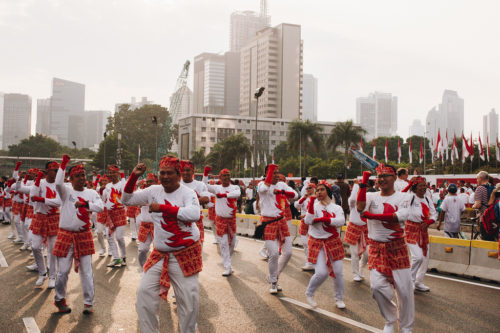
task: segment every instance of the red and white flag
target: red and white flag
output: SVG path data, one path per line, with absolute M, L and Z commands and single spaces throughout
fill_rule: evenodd
M 411 137 L 409 140 L 409 151 L 408 149 L 409 157 L 409 162 L 412 163 L 412 152 Z
M 363 152 L 363 140 L 361 137 L 360 146 L 360 151 Z
M 271 159 L 272 157 L 272 164 L 275 164 L 274 155 L 274 150 L 272 153 Z
M 419 158 L 419 164 L 422 164 L 423 160 L 423 140 L 421 139 L 420 147 Z
M 470 148 L 468 144 L 468 142 L 463 133 L 462 134 L 462 163 L 464 163 L 466 158 L 470 156 Z
M 373 139 L 373 149 L 372 156 L 373 160 L 376 160 L 376 150 L 375 139 Z
M 446 135 L 445 139 L 446 138 L 444 143 L 445 155 L 446 153 L 445 158 L 447 161 L 448 159 L 448 146 L 449 142 L 448 140 L 447 129 L 446 131 Z
M 402 163 L 400 162 L 401 158 L 401 151 L 400 140 L 398 136 L 398 164 Z
M 440 152 L 441 138 L 440 134 L 440 130 L 438 128 L 438 133 L 437 140 L 435 145 L 434 152 L 439 159 Z
M 498 138 L 497 136 L 496 141 L 495 150 L 496 160 L 499 161 L 500 161 L 500 156 L 499 143 Z
M 480 132 L 479 135 L 479 143 L 478 147 L 479 151 L 479 156 L 484 162 L 485 158 L 483 149 L 482 140 L 481 142 Z
M 487 136 L 486 140 L 487 138 L 486 149 L 486 159 L 489 163 L 490 160 L 489 155 L 490 155 L 489 146 L 490 146 L 489 141 L 489 135 L 487 132 Z
M 385 163 L 388 163 L 388 151 L 387 138 L 385 141 L 385 146 L 384 153 Z
M 456 141 L 456 135 L 454 135 L 454 140 L 452 145 L 451 158 L 451 163 L 454 164 L 454 161 L 455 159 L 458 160 L 458 149 Z

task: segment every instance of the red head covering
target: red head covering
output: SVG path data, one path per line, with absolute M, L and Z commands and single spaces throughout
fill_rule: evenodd
M 177 157 L 173 156 L 166 155 L 160 160 L 159 165 L 160 168 L 165 167 L 172 167 L 178 171 L 180 174 L 181 170 L 181 165 L 179 160 Z
M 381 163 L 380 163 L 376 170 L 377 175 L 384 174 L 391 174 L 395 176 L 395 172 L 393 168 L 387 166 Z
M 50 162 L 47 166 L 46 170 L 48 171 L 49 170 L 57 170 L 59 167 L 60 166 L 59 163 L 54 161 L 55 162 Z
M 180 160 L 181 170 L 182 171 L 184 171 L 184 168 L 187 167 L 188 167 L 194 170 L 194 166 L 193 162 L 192 162 L 189 160 Z
M 109 165 L 108 168 L 108 172 L 110 171 L 114 171 L 119 172 L 119 170 L 118 166 L 114 165 Z
M 142 189 L 142 187 L 143 189 L 146 183 L 144 179 L 140 180 L 138 183 L 138 187 Z
M 82 172 L 85 173 L 85 170 L 82 164 L 78 164 L 80 165 L 77 165 L 73 167 L 72 168 L 70 172 L 70 177 L 74 175 L 78 174 Z
M 154 180 L 152 181 L 157 182 L 158 180 L 156 176 L 157 175 L 155 175 L 152 173 L 148 173 L 146 179 L 147 180 Z
M 414 184 L 421 183 L 426 183 L 426 179 L 424 177 L 420 176 L 416 176 L 411 178 L 410 183 Z
M 310 186 L 315 189 L 316 187 L 317 189 L 317 185 L 315 183 L 311 183 L 311 182 L 307 184 L 306 188 Z
M 279 180 L 285 182 L 286 182 L 286 178 L 283 174 L 279 174 Z
M 31 174 L 37 174 L 39 170 L 38 168 L 32 168 L 28 170 L 28 173 Z
M 332 186 L 325 180 L 321 180 L 318 185 L 323 185 L 331 190 L 332 190 Z
M 226 168 L 224 169 L 222 169 L 219 173 L 219 177 L 225 174 L 229 174 L 230 176 L 230 171 Z
M 105 174 L 101 176 L 99 180 L 100 181 L 105 180 L 109 181 L 109 179 L 106 174 Z

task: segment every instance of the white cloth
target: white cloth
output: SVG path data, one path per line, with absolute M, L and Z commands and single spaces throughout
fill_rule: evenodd
M 307 235 L 300 235 L 303 247 L 304 254 L 305 258 L 305 262 L 306 264 L 310 264 L 308 260 L 308 240 L 309 236 Z
M 179 329 L 181 333 L 195 333 L 196 331 L 199 308 L 199 294 L 198 273 L 188 277 L 185 277 L 174 255 L 169 253 L 168 261 L 168 273 L 170 280 L 176 299 L 177 310 L 179 325 Z M 136 306 L 141 332 L 146 333 L 150 333 L 159 332 L 159 317 L 158 312 L 161 299 L 159 295 L 160 291 L 160 279 L 163 263 L 165 259 L 161 259 L 146 272 L 144 274 L 142 278 L 138 289 Z
M 408 182 L 402 179 L 398 178 L 397 178 L 394 183 L 394 190 L 397 191 L 401 192 L 408 184 Z
M 433 203 L 426 197 L 420 199 L 416 194 L 411 193 L 408 198 L 410 205 L 408 209 L 408 220 L 413 222 L 420 223 L 424 222 L 424 213 L 427 209 L 429 215 L 428 219 L 437 220 L 437 212 L 435 208 Z
M 265 240 L 265 246 L 268 252 L 269 258 L 268 262 L 269 274 L 269 279 L 271 283 L 277 282 L 280 274 L 290 259 L 292 254 L 292 240 L 290 236 L 287 236 L 284 243 L 282 247 L 281 256 L 279 256 L 279 244 L 278 240 Z
M 227 197 L 216 198 L 215 209 L 216 215 L 225 218 L 230 218 L 235 216 L 236 210 L 236 199 L 240 197 L 241 193 L 239 186 L 230 184 L 226 187 L 219 185 L 212 185 L 208 184 L 207 187 L 209 192 L 215 194 L 222 193 L 226 193 Z
M 307 287 L 306 292 L 306 296 L 313 296 L 318 287 L 328 278 L 329 274 L 324 247 L 318 253 L 317 263 L 313 266 L 315 266 L 315 273 L 311 278 Z M 335 276 L 333 279 L 334 285 L 334 297 L 336 301 L 344 299 L 344 283 L 342 267 L 342 260 L 338 260 L 336 261 L 332 261 L 332 266 Z
M 105 238 L 106 228 L 104 224 L 98 222 L 98 223 L 95 224 L 98 241 L 101 247 L 101 249 L 106 249 L 105 241 L 104 240 Z
M 34 202 L 34 213 L 49 214 L 54 214 L 59 213 L 59 207 L 61 206 L 62 202 L 59 195 L 56 190 L 56 183 L 48 183 L 45 178 L 40 181 L 40 186 L 32 186 L 30 192 L 30 197 L 39 196 L 45 198 L 45 202 Z
M 297 199 L 298 195 L 292 188 L 283 182 L 278 182 L 269 186 L 264 183 L 265 182 L 260 182 L 258 185 L 259 200 L 260 208 L 262 216 L 269 217 L 277 217 L 282 214 L 281 202 L 277 202 L 276 197 L 273 190 L 284 190 L 288 192 L 292 192 L 295 194 L 293 199 Z
M 217 236 L 217 238 L 219 243 L 222 261 L 223 267 L 226 269 L 231 269 L 231 261 L 234 250 L 237 240 L 237 238 L 235 234 L 230 245 L 229 244 L 228 234 L 227 233 L 222 236 L 223 237 Z
M 325 206 L 319 202 L 317 200 L 314 205 L 314 214 L 307 213 L 304 219 L 305 223 L 309 225 L 309 229 L 308 234 L 312 237 L 318 239 L 326 239 L 332 236 L 334 230 L 331 230 L 332 227 L 336 229 L 338 234 L 340 234 L 338 228 L 345 224 L 345 220 L 344 213 L 342 207 L 332 202 Z M 315 223 L 313 219 L 317 218 L 325 216 L 330 217 L 330 224 L 322 223 Z
M 137 239 L 138 233 L 138 229 L 136 221 L 136 218 L 128 218 L 130 224 L 131 236 L 132 238 Z
M 359 243 L 355 245 L 350 245 L 351 261 L 352 270 L 353 274 L 356 274 L 362 277 L 364 277 L 364 268 L 366 267 L 368 260 L 369 246 L 366 247 L 365 252 L 361 254 L 361 258 L 360 260 L 359 249 Z
M 418 244 L 407 244 L 411 254 L 411 274 L 413 283 L 422 283 L 428 268 L 429 261 L 429 257 L 430 249 L 428 249 L 426 257 L 423 256 L 423 251 Z
M 33 255 L 36 263 L 38 267 L 38 271 L 40 275 L 45 274 L 47 270 L 43 253 L 43 237 L 39 235 L 33 234 L 32 237 L 32 245 Z M 47 236 L 47 246 L 49 269 L 49 278 L 56 278 L 57 270 L 57 257 L 52 254 L 56 240 L 57 236 Z
M 354 184 L 350 195 L 348 199 L 348 203 L 350 210 L 349 217 L 349 221 L 354 224 L 360 226 L 364 225 L 367 223 L 363 221 L 362 222 L 360 214 L 357 210 L 356 207 L 356 203 L 357 197 L 359 190 L 359 186 L 358 184 Z
M 245 191 L 246 195 L 246 199 L 249 200 L 253 199 L 254 193 L 254 189 L 250 188 L 247 188 Z
M 147 260 L 148 256 L 148 252 L 149 252 L 152 241 L 152 235 L 148 234 L 146 241 L 144 242 L 139 241 L 138 248 L 138 260 L 141 272 L 143 269 L 143 267 Z
M 460 218 L 462 213 L 465 209 L 465 205 L 461 199 L 455 195 L 451 196 L 446 196 L 442 203 L 440 207 L 443 212 L 445 212 L 444 221 L 445 222 L 444 231 L 453 232 L 460 232 Z
M 111 182 L 107 184 L 103 192 L 104 201 L 108 210 L 121 208 L 123 207 L 122 198 L 123 190 L 126 183 L 124 178 L 114 184 Z
M 114 259 L 126 258 L 126 248 L 124 236 L 126 229 L 126 225 L 116 227 L 115 231 L 109 236 L 109 228 L 106 227 L 106 234 L 109 246 L 109 250 L 112 254 Z
M 199 197 L 210 197 L 210 194 L 205 183 L 202 182 L 197 180 L 193 180 L 193 181 L 188 183 L 184 182 L 181 178 L 181 184 L 186 186 L 196 192 Z
M 457 196 L 462 202 L 464 205 L 469 203 L 470 197 L 467 193 L 463 192 L 465 193 L 459 193 Z

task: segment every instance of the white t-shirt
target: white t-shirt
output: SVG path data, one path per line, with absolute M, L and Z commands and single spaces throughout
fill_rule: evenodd
M 125 180 L 124 178 L 115 184 L 111 182 L 107 184 L 103 192 L 104 201 L 108 210 L 123 208 L 122 199 L 121 199 L 123 191 L 125 184 Z
M 394 190 L 397 191 L 402 191 L 408 184 L 408 182 L 402 179 L 398 178 L 397 178 L 394 183 Z
M 430 219 L 436 221 L 437 221 L 437 212 L 433 204 L 425 195 L 424 198 L 419 198 L 416 194 L 410 193 L 408 198 L 410 205 L 408 211 L 408 220 L 412 222 L 421 223 L 425 221 Z
M 275 193 L 274 195 L 274 190 L 284 190 L 288 192 L 292 192 L 295 194 L 294 199 L 298 197 L 297 193 L 289 186 L 283 182 L 278 182 L 274 185 L 272 184 L 269 186 L 262 182 L 258 183 L 258 189 L 261 212 L 262 216 L 269 217 L 277 217 L 282 214 L 283 210 L 285 207 L 285 199 L 281 202 L 277 202 L 277 197 Z
M 317 201 L 314 204 L 314 214 L 307 213 L 304 219 L 305 223 L 310 225 L 308 233 L 312 237 L 318 239 L 326 239 L 332 236 L 335 230 L 339 232 L 338 228 L 345 224 L 345 219 L 342 207 L 332 202 L 326 206 Z M 314 223 L 314 218 L 329 217 L 330 219 L 330 224 L 324 223 Z
M 448 232 L 460 232 L 460 217 L 462 213 L 465 209 L 465 206 L 461 199 L 455 195 L 447 195 L 444 199 L 440 207 L 443 212 L 445 212 L 444 221 L 445 223 L 444 230 Z
M 44 214 L 54 214 L 59 213 L 59 208 L 62 203 L 61 199 L 56 189 L 56 183 L 48 183 L 45 179 L 41 179 L 39 187 L 32 185 L 30 192 L 30 197 L 39 196 L 45 198 L 45 203 L 34 202 L 34 212 Z
M 246 199 L 249 200 L 253 199 L 253 197 L 254 189 L 250 188 L 247 188 L 245 191 L 246 195 Z
M 367 224 L 361 218 L 360 213 L 357 211 L 356 206 L 356 202 L 358 193 L 360 188 L 358 184 L 354 184 L 351 193 L 350 197 L 348 198 L 349 208 L 350 208 L 349 221 L 356 225 L 361 226 Z
M 235 216 L 237 207 L 237 198 L 240 198 L 241 192 L 239 186 L 230 184 L 226 188 L 221 185 L 212 185 L 208 184 L 207 187 L 209 192 L 214 194 L 221 193 L 226 193 L 228 197 L 222 197 L 220 198 L 216 197 L 215 208 L 216 215 L 225 218 L 230 218 Z
M 470 196 L 468 194 L 464 192 L 465 193 L 459 193 L 457 196 L 462 202 L 464 205 L 469 203 L 470 200 Z

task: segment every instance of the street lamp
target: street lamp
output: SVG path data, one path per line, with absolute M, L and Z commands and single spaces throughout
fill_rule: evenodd
M 257 131 L 258 111 L 258 103 L 259 99 L 262 95 L 265 89 L 265 87 L 261 87 L 256 90 L 254 97 L 256 100 L 255 122 L 255 124 L 254 143 L 253 156 L 254 161 L 253 180 L 253 184 L 256 189 L 255 182 L 257 164 L 256 155 Z

